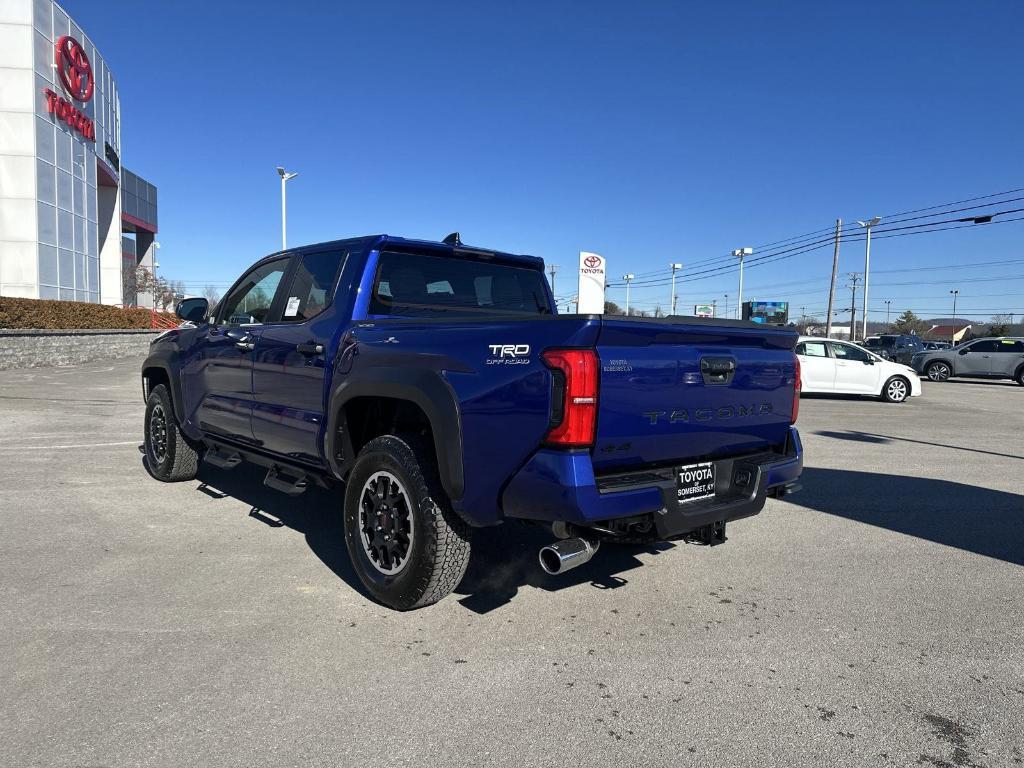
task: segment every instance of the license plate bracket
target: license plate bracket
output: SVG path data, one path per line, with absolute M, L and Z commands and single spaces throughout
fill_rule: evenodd
M 716 473 L 716 468 L 713 462 L 702 462 L 700 463 L 675 467 L 676 485 L 676 499 L 679 504 L 686 504 L 714 497 L 715 493 Z

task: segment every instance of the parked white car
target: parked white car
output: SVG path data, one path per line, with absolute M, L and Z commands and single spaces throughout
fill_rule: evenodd
M 801 365 L 802 391 L 806 393 L 836 393 L 870 395 L 890 402 L 897 403 L 921 394 L 921 381 L 917 373 L 910 367 L 886 360 L 855 344 L 817 337 L 801 336 L 795 350 Z

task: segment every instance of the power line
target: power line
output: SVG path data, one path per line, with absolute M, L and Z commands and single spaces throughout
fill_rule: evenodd
M 989 226 L 1014 222 L 1024 220 L 1023 216 L 980 224 L 962 224 L 960 219 L 954 219 L 904 227 L 897 227 L 890 230 L 879 228 L 875 230 L 880 234 L 874 234 L 872 239 L 908 236 L 970 227 Z M 756 257 L 747 262 L 748 267 L 756 266 L 790 258 L 824 248 L 834 242 L 834 238 L 830 237 L 817 242 Z M 738 268 L 725 266 L 700 271 L 688 274 L 684 273 L 683 278 L 687 283 L 738 272 Z M 666 279 L 640 282 L 638 286 L 650 287 L 668 284 Z M 1024 212 L 1024 208 L 992 213 L 993 216 L 1008 213 Z M 865 236 L 850 236 L 848 240 L 859 241 L 866 240 Z M 611 283 L 608 287 L 619 287 L 618 284 Z M 916 230 L 904 232 L 898 231 L 904 229 Z

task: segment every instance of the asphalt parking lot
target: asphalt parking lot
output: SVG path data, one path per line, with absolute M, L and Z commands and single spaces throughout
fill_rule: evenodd
M 258 471 L 204 469 L 200 481 L 165 486 L 147 476 L 138 451 L 143 411 L 135 359 L 80 367 L 0 372 L 0 563 L 0 763 L 6 766 L 411 765 L 1011 766 L 1024 761 L 1024 388 L 1009 383 L 926 383 L 924 396 L 899 406 L 854 399 L 804 398 L 799 424 L 807 450 L 803 492 L 729 528 L 729 543 L 719 547 L 604 548 L 591 563 L 560 578 L 543 576 L 535 562 L 541 531 L 510 526 L 482 533 L 467 577 L 456 593 L 434 607 L 400 615 L 371 603 L 357 588 L 338 529 L 339 496 L 316 490 L 297 500 L 263 489 Z

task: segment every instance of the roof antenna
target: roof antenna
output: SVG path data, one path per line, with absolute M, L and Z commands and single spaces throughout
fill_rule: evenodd
M 456 231 L 451 233 L 443 239 L 443 243 L 448 245 L 455 246 L 461 246 L 462 242 L 460 237 L 460 233 Z

